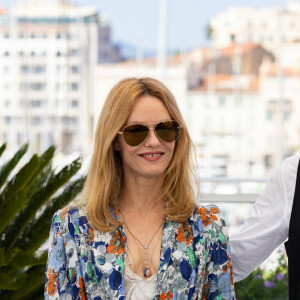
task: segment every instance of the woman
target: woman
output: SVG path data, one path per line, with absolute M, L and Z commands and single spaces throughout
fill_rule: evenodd
M 219 210 L 215 206 L 205 207 L 195 206 L 195 199 L 191 182 L 191 140 L 173 95 L 161 82 L 150 78 L 127 78 L 118 83 L 109 94 L 102 110 L 96 130 L 94 151 L 89 172 L 80 203 L 66 207 L 55 214 L 50 232 L 50 245 L 45 284 L 45 299 L 65 298 L 70 299 L 223 299 L 235 299 L 225 223 L 220 216 Z

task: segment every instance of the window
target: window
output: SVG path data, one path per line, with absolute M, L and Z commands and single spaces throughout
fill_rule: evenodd
M 79 49 L 71 49 L 69 53 L 71 57 L 72 56 L 79 56 L 80 52 Z
M 78 123 L 78 119 L 74 117 L 70 117 L 72 118 L 69 118 L 69 123 L 75 125 Z
M 71 85 L 71 89 L 72 91 L 76 91 L 79 90 L 79 84 L 77 83 L 72 83 Z
M 267 106 L 268 104 L 269 109 L 275 110 L 276 109 L 277 101 L 273 99 L 271 99 L 270 101 L 269 99 Z
M 4 36 L 5 39 L 7 39 L 11 36 L 10 35 L 9 33 L 5 33 Z
M 71 103 L 71 107 L 73 107 L 74 108 L 79 106 L 79 104 L 78 100 L 72 100 Z
M 61 56 L 61 52 L 59 51 L 57 51 L 56 56 L 59 57 Z
M 32 100 L 30 105 L 32 106 L 30 107 L 42 107 L 43 105 L 43 104 L 42 100 Z
M 33 66 L 23 65 L 21 68 L 22 73 L 25 74 L 40 74 L 45 73 L 45 68 L 46 70 L 45 66 Z
M 32 117 L 31 120 L 31 124 L 37 126 L 35 125 L 40 125 L 41 123 L 41 118 L 39 117 Z
M 11 124 L 11 117 L 5 117 L 5 122 L 7 125 Z
M 266 113 L 266 119 L 269 120 L 273 120 L 273 111 L 269 110 L 267 110 Z
M 9 51 L 5 51 L 4 54 L 4 56 L 9 57 L 7 56 L 11 56 L 10 55 Z
M 36 37 L 35 33 L 31 33 L 30 36 L 30 38 L 34 39 Z
M 268 154 L 264 156 L 264 163 L 266 168 L 271 168 L 272 166 L 272 155 Z
M 71 68 L 71 72 L 74 74 L 76 74 L 80 73 L 80 67 L 78 66 L 72 66 Z
M 37 66 L 33 67 L 33 73 L 40 74 L 45 73 L 45 68 L 46 70 L 45 66 Z
M 284 106 L 283 119 L 286 120 L 290 120 L 292 112 L 292 105 L 291 100 L 288 99 L 284 101 Z
M 30 67 L 26 65 L 25 65 L 21 67 L 21 71 L 24 75 L 24 72 L 26 74 L 30 73 Z
M 61 33 L 57 33 L 56 35 L 56 39 L 61 39 L 62 36 Z
M 283 115 L 283 119 L 286 121 L 291 119 L 291 111 L 285 111 Z
M 40 91 L 45 89 L 45 84 L 41 83 L 32 83 L 25 82 L 21 83 L 20 87 L 22 91 L 30 91 L 28 90 L 36 91 Z
M 226 102 L 226 101 L 225 97 L 222 97 L 222 96 L 218 98 L 218 103 L 220 108 L 221 107 L 225 106 Z
M 31 89 L 34 90 L 41 90 L 45 89 L 45 84 L 39 83 L 32 83 L 31 85 Z

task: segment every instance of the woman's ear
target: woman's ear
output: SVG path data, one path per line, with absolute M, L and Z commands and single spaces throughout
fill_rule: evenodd
M 117 151 L 121 151 L 121 148 L 118 138 L 116 138 L 113 143 L 113 150 Z

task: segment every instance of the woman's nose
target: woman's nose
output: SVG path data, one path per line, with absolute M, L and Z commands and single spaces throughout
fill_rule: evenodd
M 156 136 L 154 128 L 149 128 L 149 133 L 147 138 L 145 142 L 145 146 L 159 146 L 160 144 L 160 139 Z

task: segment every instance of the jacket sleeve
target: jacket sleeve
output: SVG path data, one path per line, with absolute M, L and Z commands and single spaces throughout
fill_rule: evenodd
M 232 299 L 230 300 L 236 299 L 234 290 L 231 260 L 229 253 L 228 235 L 225 221 L 222 219 L 220 210 L 216 206 L 210 205 L 211 206 L 200 207 L 199 210 L 203 225 L 205 249 L 205 267 L 203 277 L 202 299 Z
M 66 293 L 66 289 L 68 282 L 66 266 L 67 266 L 67 259 L 65 247 L 64 240 L 61 233 L 61 225 L 60 210 L 53 216 L 50 232 L 49 243 L 48 258 L 45 275 L 45 288 L 44 293 L 45 299 L 59 299 L 63 298 Z
M 204 219 L 204 228 L 206 243 L 206 256 L 205 271 L 202 295 L 202 299 L 236 299 L 234 288 L 232 271 L 231 260 L 229 252 L 228 236 L 227 229 L 225 222 L 221 216 L 220 210 L 215 206 L 207 206 L 206 215 Z
M 281 244 L 287 239 L 288 235 L 289 224 L 292 206 L 293 201 L 299 156 L 293 156 L 286 159 L 275 173 L 271 177 L 264 190 L 259 196 L 252 208 L 251 212 L 244 222 L 230 237 L 231 254 L 233 269 L 234 281 L 240 281 L 246 277 L 256 268 Z

